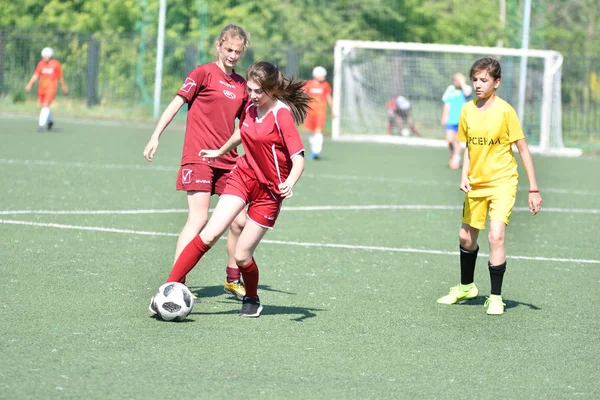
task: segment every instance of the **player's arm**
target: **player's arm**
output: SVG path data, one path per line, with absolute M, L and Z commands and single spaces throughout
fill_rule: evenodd
M 464 75 L 460 74 L 459 77 L 459 81 L 461 88 L 462 91 L 465 97 L 470 97 L 472 93 L 472 88 L 470 84 L 468 84 Z
M 305 163 L 303 153 L 299 153 L 291 157 L 292 165 L 288 178 L 282 183 L 279 186 L 280 193 L 282 197 L 287 198 L 291 198 L 293 195 L 293 188 L 299 179 L 303 172 Z
M 227 142 L 225 142 L 221 148 L 217 150 L 211 149 L 203 149 L 197 154 L 205 159 L 212 159 L 220 157 L 226 154 L 236 148 L 241 144 L 241 134 L 239 128 L 236 128 L 234 132 Z
M 28 93 L 35 82 L 36 82 L 39 77 L 39 75 L 36 70 L 27 84 L 25 88 L 25 89 Z
M 65 82 L 63 77 L 62 76 L 59 78 L 59 82 L 60 84 L 64 95 L 68 95 L 68 88 Z
M 468 147 L 466 147 L 463 154 L 463 164 L 461 176 L 460 188 L 463 192 L 468 193 L 471 189 L 470 184 L 468 179 L 468 175 L 470 168 L 470 156 Z
M 334 110 L 333 105 L 333 99 L 331 94 L 329 92 L 326 96 L 326 100 L 330 108 L 330 110 L 332 118 L 335 118 L 335 115 L 333 111 Z
M 175 97 L 167 107 L 161 116 L 149 141 L 144 150 L 144 157 L 151 162 L 157 150 L 159 138 L 181 108 L 186 102 L 184 98 L 177 94 Z
M 536 215 L 540 211 L 542 203 L 542 199 L 538 189 L 532 157 L 525 139 L 524 138 L 516 141 L 515 143 L 523 163 L 529 182 L 529 194 L 528 203 L 532 215 Z
M 450 106 L 450 104 L 445 102 L 444 104 L 441 121 L 441 125 L 444 126 L 446 125 L 447 120 L 449 112 Z

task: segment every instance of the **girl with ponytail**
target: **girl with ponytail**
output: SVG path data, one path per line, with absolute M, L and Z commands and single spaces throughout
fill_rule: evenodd
M 236 245 L 234 256 L 245 284 L 246 291 L 240 315 L 244 317 L 258 317 L 263 309 L 257 293 L 259 273 L 253 254 L 260 241 L 268 230 L 273 228 L 280 211 L 283 200 L 293 196 L 293 188 L 304 170 L 304 149 L 296 124 L 300 124 L 306 116 L 310 99 L 303 87 L 305 82 L 287 78 L 271 63 L 260 61 L 251 65 L 247 72 L 247 91 L 251 101 L 240 119 L 240 127 L 219 150 L 202 149 L 198 155 L 208 162 L 213 162 L 242 143 L 246 154 L 237 159 L 236 166 L 229 176 L 226 186 L 210 219 L 200 233 L 185 248 L 175 263 L 167 282 L 178 282 L 191 270 L 231 224 L 238 214 L 247 207 L 248 223 L 244 226 Z

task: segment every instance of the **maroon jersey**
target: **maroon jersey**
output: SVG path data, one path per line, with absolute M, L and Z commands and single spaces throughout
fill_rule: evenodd
M 181 88 L 177 94 L 185 99 L 188 104 L 188 112 L 181 164 L 207 163 L 197 154 L 203 149 L 218 149 L 232 136 L 235 126 L 235 118 L 240 118 L 247 102 L 248 98 L 245 80 L 235 72 L 230 76 L 225 73 L 214 63 L 200 65 L 190 72 Z M 232 169 L 238 155 L 235 149 L 210 163 L 213 168 Z
M 246 154 L 238 159 L 237 166 L 255 178 L 261 183 L 267 185 L 273 194 L 280 194 L 278 185 L 286 180 L 292 168 L 291 157 L 305 151 L 290 109 L 283 102 L 279 101 L 274 109 L 259 121 L 256 108 L 252 103 L 247 108 L 240 127 L 241 139 Z

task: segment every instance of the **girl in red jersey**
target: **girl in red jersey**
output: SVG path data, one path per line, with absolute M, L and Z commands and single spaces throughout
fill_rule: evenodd
M 184 104 L 188 103 L 188 111 L 180 171 L 177 178 L 176 189 L 187 192 L 188 208 L 188 218 L 178 238 L 175 254 L 176 261 L 185 246 L 196 236 L 207 222 L 211 194 L 222 195 L 229 172 L 234 166 L 238 154 L 234 147 L 217 160 L 203 159 L 197 156 L 201 149 L 221 147 L 231 136 L 235 128 L 235 119 L 241 117 L 248 100 L 245 79 L 234 72 L 234 67 L 250 44 L 248 36 L 240 26 L 228 25 L 221 32 L 215 43 L 217 61 L 199 66 L 190 72 L 178 93 L 163 113 L 144 151 L 144 157 L 151 162 L 157 150 L 160 136 Z M 236 244 L 245 222 L 245 214 L 241 213 L 232 223 L 227 242 L 228 257 L 227 276 L 224 287 L 225 291 L 230 292 L 241 300 L 246 293 L 233 254 Z M 185 282 L 185 276 L 180 276 L 180 282 Z
M 53 100 L 56 94 L 58 83 L 60 83 L 64 95 L 68 95 L 68 90 L 63 77 L 60 62 L 54 59 L 54 52 L 52 48 L 46 47 L 41 52 L 42 60 L 38 62 L 34 73 L 25 88 L 28 93 L 39 77 L 40 80 L 38 90 L 38 100 L 42 108 L 40 112 L 38 131 L 43 131 L 47 126 L 47 130 L 51 130 L 54 123 L 52 113 L 50 107 Z
M 249 69 L 247 75 L 247 89 L 252 103 L 248 105 L 238 131 L 218 150 L 201 150 L 200 155 L 206 160 L 217 160 L 242 142 L 246 154 L 239 158 L 215 209 L 209 221 L 199 234 L 187 245 L 174 265 L 166 282 L 178 282 L 188 273 L 219 238 L 236 217 L 248 206 L 247 214 L 249 221 L 243 229 L 234 252 L 235 260 L 241 271 L 246 287 L 240 317 L 258 317 L 263 309 L 257 294 L 259 271 L 253 257 L 256 248 L 268 229 L 273 228 L 284 199 L 292 197 L 294 186 L 304 170 L 304 148 L 296 125 L 302 122 L 306 115 L 310 98 L 303 88 L 304 82 L 286 79 L 273 64 L 266 62 L 256 62 Z

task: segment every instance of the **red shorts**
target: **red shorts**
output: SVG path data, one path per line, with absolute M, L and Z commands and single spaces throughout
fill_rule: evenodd
M 246 204 L 248 204 L 248 209 L 247 214 L 249 219 L 261 226 L 267 228 L 273 228 L 280 211 L 283 198 L 271 192 L 266 185 L 262 184 L 255 178 L 246 174 L 237 167 L 231 173 L 225 189 L 222 195 L 230 195 L 238 197 Z
M 176 189 L 183 191 L 192 191 L 209 192 L 213 194 L 221 195 L 225 187 L 230 171 L 225 169 L 215 168 L 209 166 L 205 164 L 186 164 L 181 166 L 177 176 Z
M 47 92 L 38 92 L 38 100 L 40 104 L 46 104 L 50 105 L 55 97 L 56 93 L 56 91 L 49 91 Z
M 306 130 L 313 131 L 318 131 L 322 132 L 325 126 L 326 120 L 326 114 L 322 113 L 309 112 L 304 122 L 304 126 Z

